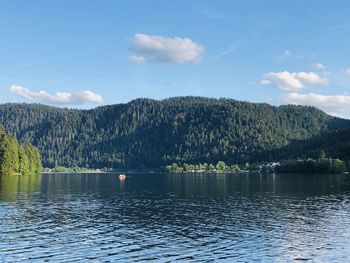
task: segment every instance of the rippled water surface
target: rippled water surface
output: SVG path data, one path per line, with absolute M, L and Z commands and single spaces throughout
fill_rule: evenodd
M 176 261 L 271 262 L 308 261 L 313 262 L 350 262 L 350 175 L 261 175 L 257 174 L 221 175 L 128 174 L 125 182 L 120 182 L 116 174 L 52 174 L 34 177 L 0 176 L 0 262 L 36 262 L 51 261 L 60 262 L 89 261 L 93 262 Z

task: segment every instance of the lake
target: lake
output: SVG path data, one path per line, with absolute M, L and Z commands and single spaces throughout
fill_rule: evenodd
M 350 262 L 350 175 L 228 174 L 223 175 L 175 174 L 127 174 L 126 181 L 120 181 L 116 174 L 104 174 L 46 174 L 34 177 L 4 176 L 0 178 L 0 262 L 38 262 L 47 261 L 60 262 L 89 261 L 93 262 L 176 261 L 287 262 L 295 261 L 326 262 Z

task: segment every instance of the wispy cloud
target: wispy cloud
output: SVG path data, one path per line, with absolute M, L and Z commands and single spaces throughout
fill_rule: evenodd
M 22 86 L 12 85 L 10 89 L 12 93 L 19 95 L 29 100 L 29 101 L 46 103 L 50 104 L 63 105 L 78 105 L 86 103 L 90 103 L 99 104 L 103 102 L 102 96 L 91 91 L 86 90 L 79 92 L 73 94 L 69 92 L 57 92 L 54 94 L 50 94 L 42 90 L 38 92 L 34 92 L 29 89 Z
M 240 46 L 240 41 L 241 43 L 242 39 L 235 41 L 225 49 L 215 54 L 211 59 L 212 61 L 216 61 L 231 54 Z
M 26 63 L 20 64 L 15 65 L 4 68 L 2 68 L 1 67 L 0 72 L 5 72 L 14 70 L 18 69 L 32 66 L 46 62 L 49 59 L 40 59 L 38 60 Z
M 289 50 L 284 50 L 282 54 L 279 55 L 274 57 L 274 60 L 277 62 L 281 62 L 291 57 L 292 57 L 292 52 Z
M 141 34 L 136 34 L 133 38 L 133 49 L 136 54 L 128 57 L 129 61 L 139 64 L 142 63 L 157 63 L 174 64 L 197 63 L 201 62 L 204 51 L 204 47 L 200 44 L 188 38 L 172 37 L 167 37 L 151 35 Z
M 312 64 L 311 66 L 316 69 L 322 69 L 320 70 L 325 69 L 326 69 L 326 66 L 324 64 L 320 63 L 314 63 L 316 64 Z
M 281 72 L 270 72 L 263 75 L 263 79 L 261 82 L 262 85 L 268 85 L 276 87 L 283 90 L 299 90 L 305 88 L 307 84 L 320 85 L 329 85 L 329 79 L 320 77 L 317 73 L 311 72 L 297 72 L 291 73 L 287 71 Z
M 105 51 L 107 50 L 114 49 L 114 47 L 108 46 L 109 47 L 105 46 L 107 47 L 93 49 L 85 50 L 81 50 L 61 55 L 48 57 L 32 61 L 25 63 L 12 65 L 4 68 L 0 68 L 0 72 L 4 72 L 11 71 L 23 68 L 31 67 L 37 65 L 38 65 L 52 61 L 57 60 L 68 58 L 70 58 L 83 55 L 87 55 L 101 51 Z
M 333 31 L 341 29 L 345 29 L 350 28 L 350 24 L 343 24 L 341 25 L 336 25 L 334 26 L 321 28 L 309 31 L 293 34 L 282 36 L 277 37 L 269 39 L 261 40 L 260 43 L 264 43 L 276 41 L 281 40 L 288 39 L 296 37 L 305 36 L 318 33 L 322 33 L 326 32 Z
M 141 56 L 134 55 L 130 55 L 128 58 L 129 61 L 135 64 L 142 64 L 146 63 L 146 61 L 145 57 Z
M 350 68 L 348 68 L 346 69 L 345 70 L 346 75 L 350 77 Z
M 221 20 L 226 18 L 230 16 L 229 15 L 215 11 L 212 8 L 210 9 L 203 6 L 195 6 L 195 11 L 200 14 L 206 17 L 207 18 L 217 20 Z
M 254 33 L 253 36 L 249 36 L 243 39 L 240 39 L 239 42 L 235 42 L 229 46 L 223 51 L 214 56 L 212 60 L 216 60 L 230 54 L 235 51 L 238 47 L 249 45 L 253 42 L 256 44 L 262 44 L 270 42 L 304 36 L 331 31 L 350 28 L 350 24 L 342 24 L 344 25 L 339 25 L 328 27 L 313 30 L 299 33 L 282 36 L 277 37 L 268 39 L 262 39 L 262 35 L 269 29 L 271 28 L 271 25 L 268 25 L 261 29 L 261 30 Z M 292 56 L 291 51 L 286 50 L 280 55 L 273 58 L 278 62 L 280 62 Z M 315 55 L 313 54 L 307 56 L 311 59 L 316 59 Z M 297 58 L 303 58 L 307 55 L 298 55 Z

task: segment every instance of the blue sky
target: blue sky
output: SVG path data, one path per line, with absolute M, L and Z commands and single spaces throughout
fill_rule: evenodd
M 61 106 L 88 108 L 105 104 L 123 103 L 141 97 L 160 99 L 168 97 L 189 95 L 215 97 L 224 97 L 255 102 L 265 102 L 278 105 L 291 103 L 317 106 L 331 114 L 350 118 L 350 17 L 350 2 L 346 1 L 221 1 L 109 1 L 51 0 L 11 1 L 1 0 L 0 5 L 0 103 L 11 102 L 38 102 Z

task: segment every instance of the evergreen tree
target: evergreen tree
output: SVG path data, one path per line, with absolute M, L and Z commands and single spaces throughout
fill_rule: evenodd
M 20 145 L 18 146 L 19 158 L 19 173 L 24 174 L 29 174 L 30 172 L 30 160 L 27 153 L 22 145 Z
M 30 174 L 36 174 L 40 173 L 42 168 L 41 163 L 40 155 L 38 149 L 31 145 L 26 145 L 25 148 L 17 142 L 17 140 L 12 136 L 8 135 L 0 124 L 0 175 L 12 174 L 17 173 L 25 175 Z
M 51 168 L 55 166 L 97 168 L 156 168 L 174 163 L 182 163 L 197 164 L 202 163 L 215 164 L 221 160 L 227 165 L 251 163 L 262 161 L 275 161 L 292 157 L 319 158 L 322 150 L 329 156 L 343 160 L 350 159 L 350 121 L 330 116 L 313 107 L 289 105 L 276 107 L 267 104 L 242 102 L 229 99 L 215 99 L 196 97 L 180 97 L 163 100 L 138 99 L 125 104 L 104 106 L 89 110 L 64 109 L 36 104 L 0 104 L 0 123 L 3 123 L 7 131 L 18 139 L 22 143 L 29 143 L 38 147 L 41 152 L 44 166 Z M 27 149 L 27 156 L 36 154 L 32 151 Z

